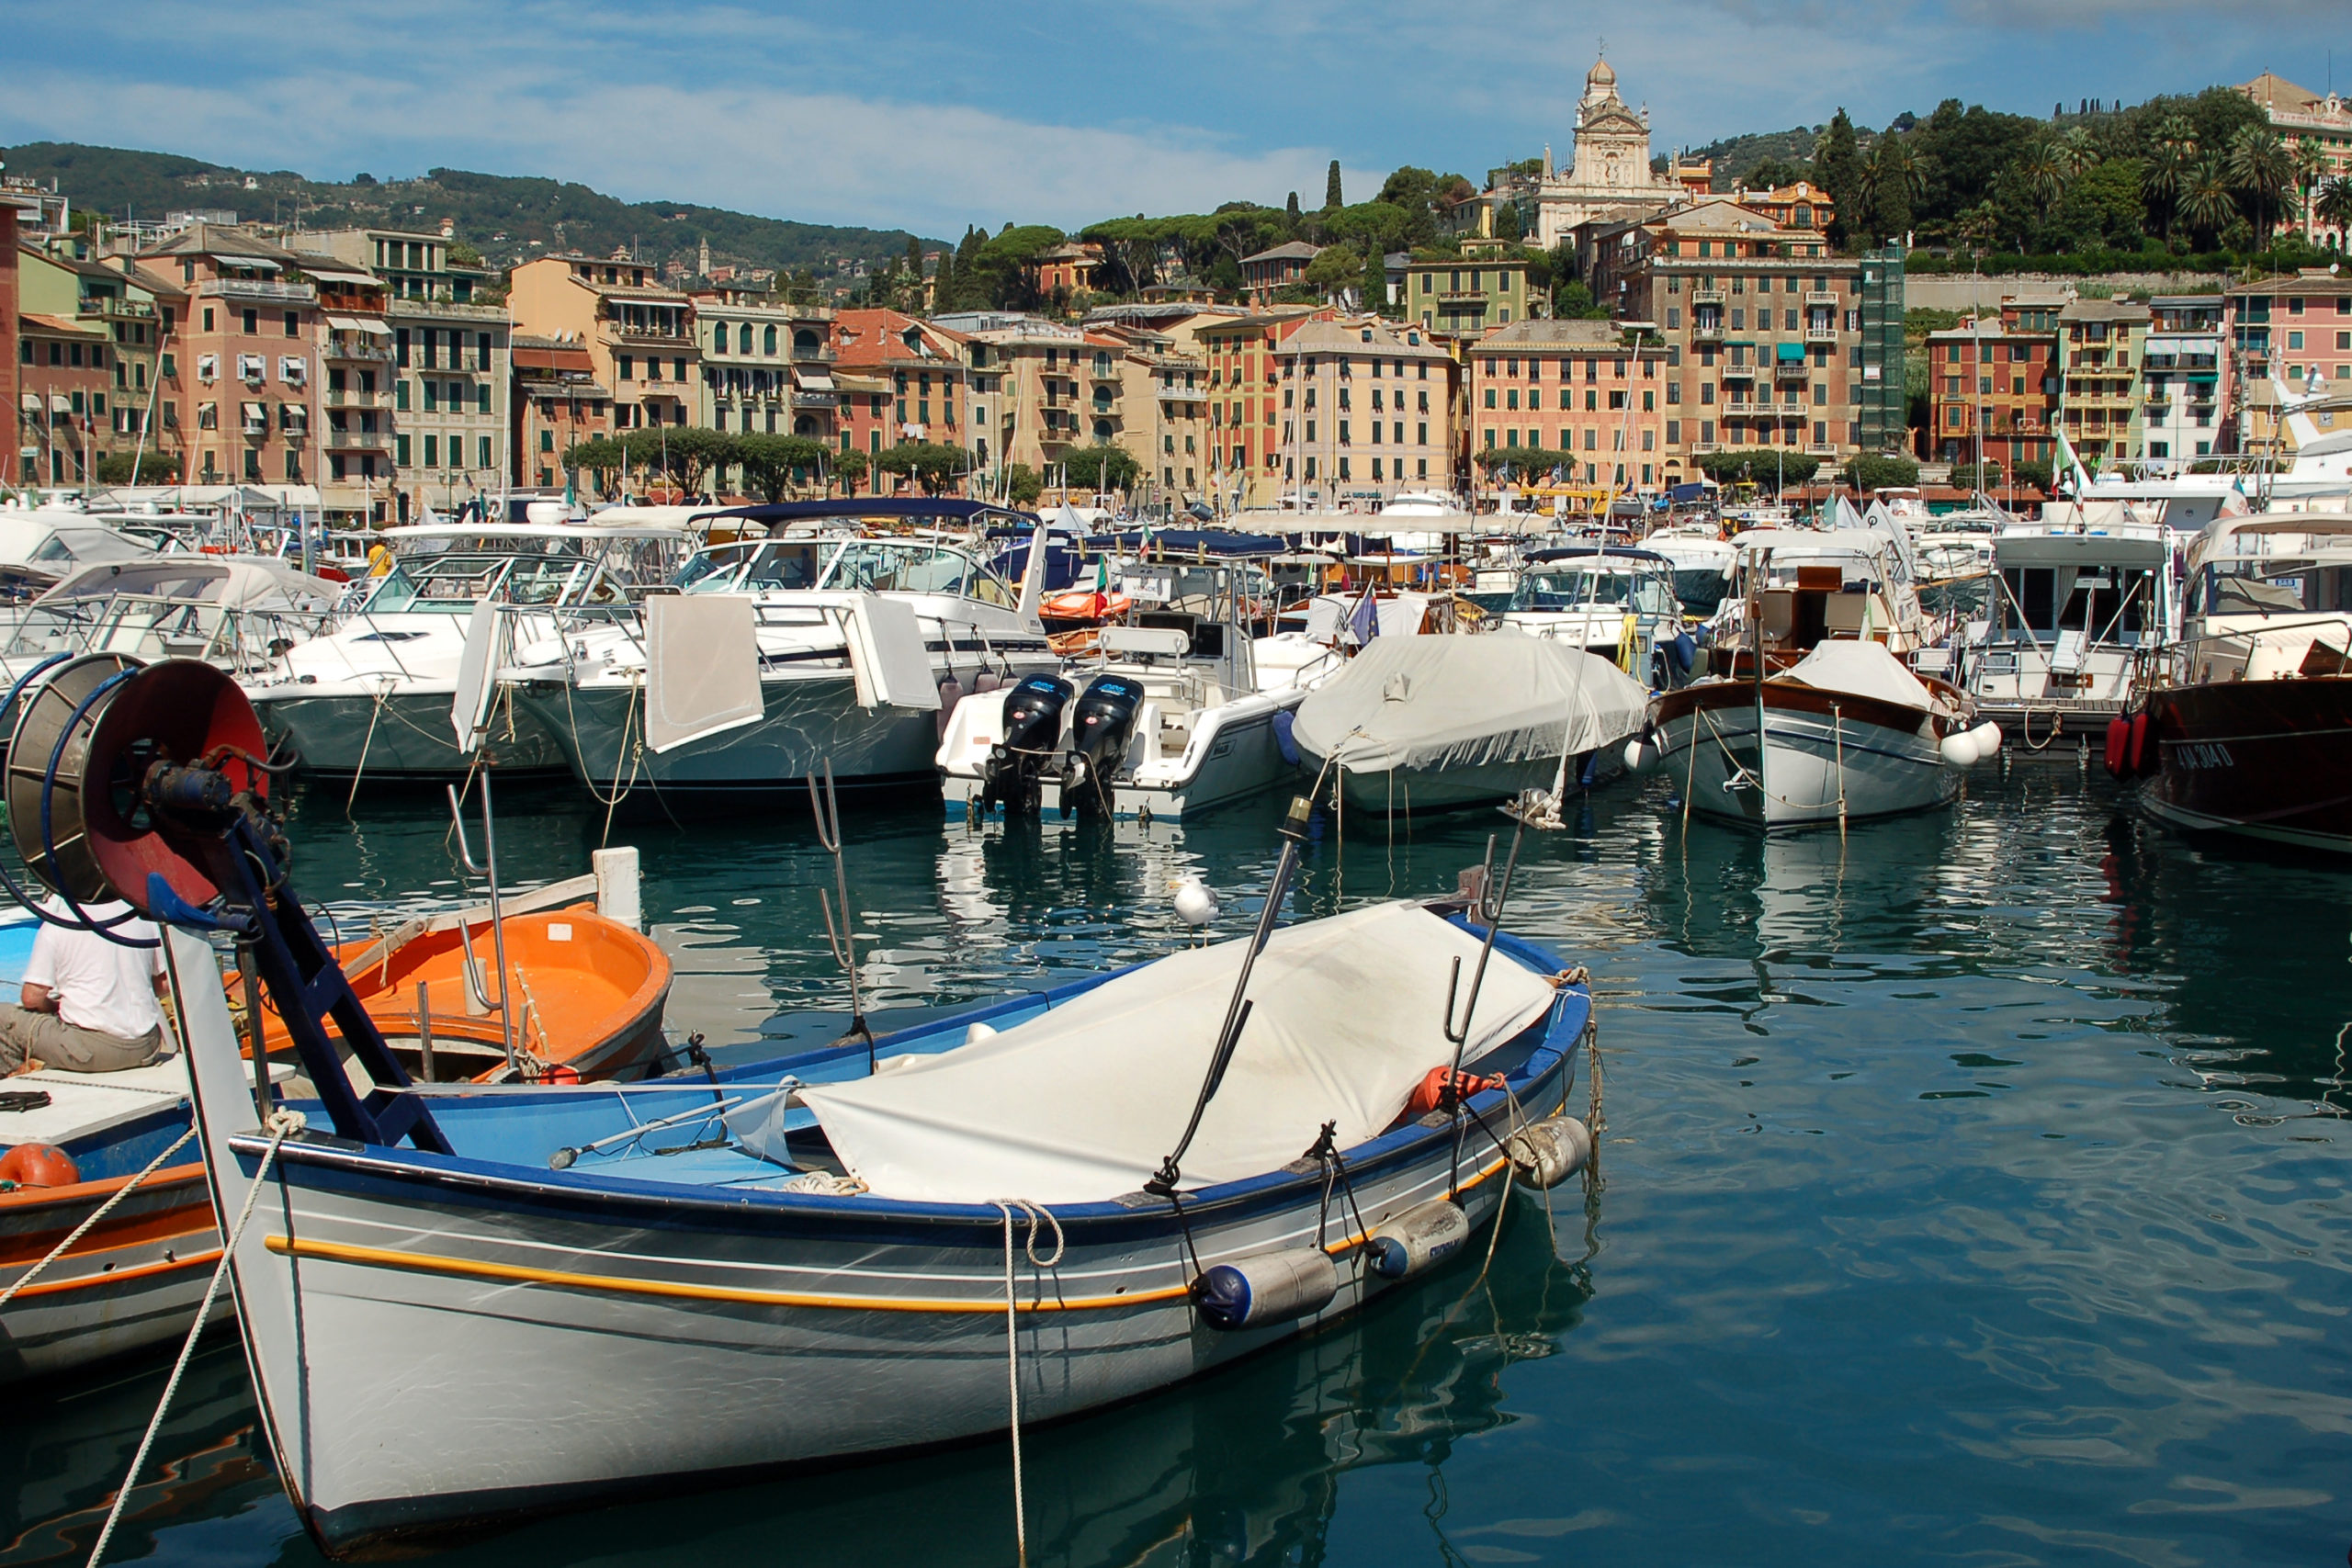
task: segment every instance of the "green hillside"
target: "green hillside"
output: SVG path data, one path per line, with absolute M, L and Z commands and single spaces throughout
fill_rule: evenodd
M 227 209 L 244 220 L 300 220 L 304 227 L 382 226 L 436 231 L 444 218 L 453 220 L 457 237 L 479 249 L 490 265 L 501 267 L 554 251 L 580 251 L 600 255 L 631 245 L 648 262 L 695 266 L 700 243 L 707 239 L 714 265 L 844 275 L 861 263 L 877 265 L 904 256 L 909 232 L 810 224 L 673 201 L 627 203 L 578 184 L 437 168 L 419 178 L 379 181 L 364 174 L 348 183 L 320 182 L 291 172 L 242 170 L 167 153 L 37 141 L 5 151 L 8 173 L 57 183 L 77 205 L 119 219 L 158 220 L 175 209 Z M 949 249 L 944 243 L 925 239 L 925 249 Z

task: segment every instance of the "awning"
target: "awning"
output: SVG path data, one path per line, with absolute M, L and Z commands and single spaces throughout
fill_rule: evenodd
M 61 414 L 70 414 L 73 411 L 72 400 L 68 394 L 59 393 L 51 393 L 51 409 L 52 413 Z
M 1805 356 L 1805 350 L 1802 344 L 1792 343 L 1781 343 L 1777 345 L 1776 357 L 1781 362 L 1802 362 Z
M 41 404 L 40 395 L 37 393 L 28 392 L 21 394 L 20 404 L 22 412 L 39 413 Z
M 371 335 L 390 335 L 390 328 L 382 321 L 329 312 L 325 318 L 329 326 L 333 329 Z
M 267 423 L 267 411 L 266 405 L 258 401 L 246 401 L 241 404 L 243 418 L 247 423 Z
M 304 276 L 313 281 L 366 288 L 382 288 L 383 281 L 368 273 L 311 267 L 306 265 L 302 269 Z
M 836 389 L 831 373 L 823 369 L 806 369 L 796 367 L 792 372 L 794 383 L 800 389 L 818 392 L 833 392 Z

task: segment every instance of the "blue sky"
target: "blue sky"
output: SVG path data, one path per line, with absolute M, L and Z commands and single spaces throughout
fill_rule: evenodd
M 668 0 L 432 0 L 341 7 L 268 1 L 122 0 L 93 8 L 0 0 L 12 63 L 0 88 L 0 141 L 60 139 L 163 149 L 248 167 L 291 167 L 316 177 L 413 175 L 435 164 L 574 179 L 629 198 L 677 197 L 801 220 L 910 227 L 936 237 L 1013 220 L 1076 225 L 1116 213 L 1203 210 L 1224 199 L 1320 201 L 1327 161 L 1340 158 L 1352 200 L 1406 162 L 1472 175 L 1552 143 L 1565 158 L 1583 76 L 1603 38 L 1627 98 L 1651 109 L 1656 150 L 1826 119 L 1841 104 L 1872 125 L 1950 96 L 2029 114 L 2088 96 L 2128 99 L 2245 79 L 2266 67 L 2324 91 L 2331 34 L 2343 35 L 2342 76 L 2352 79 L 2346 0 L 2274 0 L 2239 9 L 2182 0 L 1651 0 L 1636 7 L 1571 0 L 1042 0 L 1022 5 L 823 0 L 781 6 Z

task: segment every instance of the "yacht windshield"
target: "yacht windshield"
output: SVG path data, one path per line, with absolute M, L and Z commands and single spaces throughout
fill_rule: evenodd
M 843 544 L 828 566 L 820 586 L 828 589 L 937 594 L 961 594 L 970 562 L 958 552 L 922 541 L 856 539 Z
M 1521 579 L 1512 598 L 1512 610 L 1557 611 L 1591 607 L 1627 606 L 1643 615 L 1668 614 L 1673 604 L 1669 589 L 1657 576 L 1582 567 L 1570 568 L 1561 563 L 1528 571 Z
M 767 541 L 733 544 L 705 549 L 689 559 L 675 580 L 675 585 L 685 593 L 743 592 L 808 588 L 815 583 L 821 547 L 814 543 Z

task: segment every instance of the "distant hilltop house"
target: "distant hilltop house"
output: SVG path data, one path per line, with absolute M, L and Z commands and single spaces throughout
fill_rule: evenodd
M 1272 303 L 1281 290 L 1303 283 L 1308 265 L 1320 254 L 1321 247 L 1295 240 L 1242 258 L 1240 265 L 1245 298 L 1251 306 L 1264 306 Z
M 2352 105 L 2333 90 L 2323 96 L 2267 71 L 2235 88 L 2262 109 L 2291 155 L 2309 145 L 2318 152 L 2317 177 L 2299 184 L 2299 211 L 2280 217 L 2279 231 L 2298 227 L 2312 243 L 2342 247 L 2346 236 L 2342 225 L 2326 223 L 2317 215 L 2317 198 L 2328 181 L 2352 173 Z
M 1066 295 L 1089 291 L 1095 288 L 1097 275 L 1106 260 L 1102 245 L 1086 242 L 1063 242 L 1038 254 L 1032 262 L 1036 291 L 1041 297 L 1051 298 L 1059 290 Z

